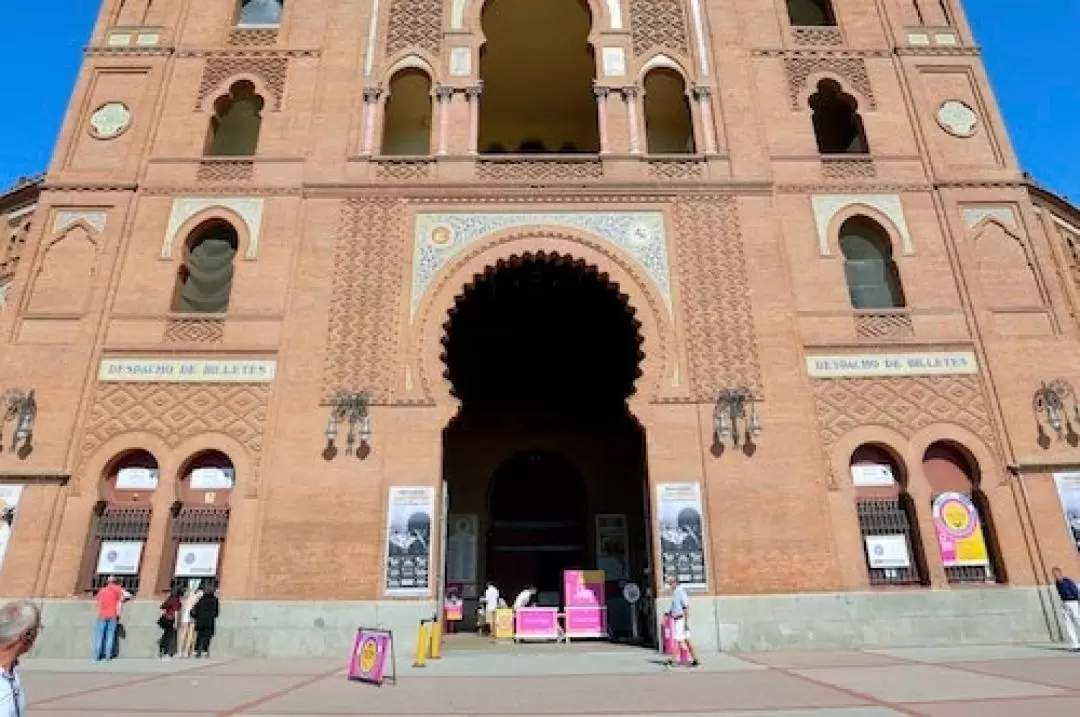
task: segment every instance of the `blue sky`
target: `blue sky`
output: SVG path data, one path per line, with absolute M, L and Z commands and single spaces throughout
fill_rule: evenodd
M 1080 83 L 1075 72 L 1080 65 L 1080 48 L 1075 29 L 1080 26 L 1080 0 L 966 0 L 967 15 L 984 50 L 984 58 L 1023 167 L 1051 190 L 1080 202 L 1080 134 L 1077 130 L 1077 117 L 1080 113 Z M 46 2 L 5 1 L 6 26 L 10 29 L 0 47 L 0 67 L 5 68 L 6 95 L 9 99 L 4 137 L 0 142 L 0 187 L 7 186 L 19 176 L 39 173 L 47 165 L 100 0 L 64 0 L 65 12 L 57 13 L 57 5 Z

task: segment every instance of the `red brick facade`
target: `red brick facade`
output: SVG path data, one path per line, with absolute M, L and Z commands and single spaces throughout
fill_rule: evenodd
M 948 588 L 929 508 L 933 494 L 957 487 L 932 445 L 951 445 L 971 466 L 990 518 L 996 577 L 1018 587 L 1046 581 L 1046 565 L 1078 567 L 1051 473 L 1080 465 L 1080 448 L 1051 431 L 1041 446 L 1031 398 L 1044 380 L 1080 382 L 1077 265 L 1080 219 L 1072 207 L 1030 188 L 1016 161 L 969 27 L 956 0 L 833 0 L 836 25 L 792 26 L 784 0 L 590 0 L 601 152 L 592 154 L 488 155 L 476 140 L 481 6 L 477 0 L 287 3 L 278 27 L 237 28 L 231 4 L 105 0 L 0 321 L 0 389 L 34 388 L 38 399 L 32 452 L 8 450 L 14 426 L 5 425 L 0 477 L 26 486 L 0 579 L 5 595 L 82 595 L 96 558 L 88 546 L 94 512 L 119 502 L 150 507 L 139 589 L 146 596 L 169 582 L 171 508 L 228 504 L 230 514 L 220 573 L 227 597 L 303 600 L 372 600 L 382 598 L 387 494 L 391 485 L 441 485 L 444 429 L 457 410 L 442 360 L 444 323 L 466 285 L 501 260 L 543 251 L 570 256 L 605 274 L 635 309 L 644 355 L 630 410 L 646 431 L 649 496 L 663 482 L 700 482 L 706 519 L 709 594 L 860 591 L 871 587 L 855 501 L 874 493 L 852 486 L 851 457 L 866 443 L 885 449 L 912 504 L 928 586 Z M 841 236 L 852 219 L 874 221 L 888 239 L 904 299 L 897 307 L 855 311 L 849 298 Z M 190 235 L 208 226 L 232 226 L 237 244 L 226 312 L 174 312 Z M 275 360 L 273 382 L 99 382 L 101 360 L 125 358 Z M 433 72 L 430 151 L 424 156 L 381 156 L 387 86 L 401 68 Z M 683 76 L 693 130 L 690 154 L 649 155 L 641 88 L 656 67 Z M 811 378 L 807 356 L 973 353 L 979 372 Z M 372 441 L 365 457 L 322 457 L 328 397 L 337 390 L 370 392 Z M 753 451 L 714 449 L 714 405 L 718 390 L 743 386 L 753 391 L 764 429 Z M 241 81 L 262 99 L 256 154 L 205 157 L 211 118 L 240 103 Z M 820 152 L 810 105 L 830 80 L 859 111 L 864 151 Z M 190 458 L 210 449 L 229 456 L 237 480 L 228 497 L 187 491 Z M 119 455 L 148 450 L 161 475 L 157 490 L 121 494 L 110 488 Z M 664 261 L 634 247 L 632 217 L 654 222 Z M 460 241 L 468 245 L 422 265 L 422 246 Z M 478 473 L 494 469 L 476 446 Z

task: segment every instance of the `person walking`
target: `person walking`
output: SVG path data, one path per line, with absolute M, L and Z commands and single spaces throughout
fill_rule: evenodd
M 160 606 L 162 612 L 158 620 L 158 626 L 162 629 L 162 634 L 159 640 L 159 657 L 163 660 L 168 660 L 175 656 L 177 651 L 177 635 L 179 615 L 182 609 L 181 592 L 179 587 L 174 587 L 169 595 Z
M 672 601 L 669 613 L 672 620 L 673 636 L 681 663 L 684 652 L 690 657 L 690 666 L 697 667 L 699 663 L 691 641 L 690 634 L 689 620 L 690 614 L 689 597 L 685 587 L 679 584 L 677 576 L 673 575 L 668 578 L 668 585 L 672 592 Z M 674 665 L 674 658 L 669 658 L 668 666 Z
M 23 691 L 17 669 L 19 658 L 31 649 L 41 629 L 41 617 L 39 608 L 28 601 L 13 601 L 0 608 L 0 717 L 27 717 L 27 698 Z
M 220 603 L 215 591 L 215 587 L 211 585 L 205 588 L 204 593 L 192 609 L 192 617 L 194 622 L 196 635 L 195 642 L 195 658 L 209 657 L 209 647 L 215 631 L 216 621 L 220 612 Z
M 493 581 L 488 581 L 483 600 L 485 624 L 489 635 L 495 637 L 495 622 L 496 610 L 498 609 L 500 597 L 500 591 Z
M 1070 649 L 1074 651 L 1080 651 L 1080 589 L 1073 580 L 1065 576 L 1060 567 L 1055 567 L 1052 572 L 1058 594 L 1062 604 L 1062 611 L 1066 630 L 1070 643 Z
M 122 604 L 125 598 L 126 591 L 120 586 L 116 576 L 109 575 L 106 580 L 106 584 L 96 594 L 97 615 L 94 628 L 94 642 L 92 656 L 93 661 L 110 660 L 117 655 L 117 628 Z

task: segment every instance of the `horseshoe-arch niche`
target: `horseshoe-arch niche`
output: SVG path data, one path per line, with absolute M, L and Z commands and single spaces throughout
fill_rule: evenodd
M 466 576 L 448 576 L 483 592 L 484 582 L 491 579 L 510 597 L 526 587 L 535 586 L 541 604 L 560 605 L 564 570 L 602 568 L 613 591 L 622 579 L 648 584 L 652 572 L 645 433 L 633 410 L 655 399 L 666 368 L 672 321 L 666 302 L 640 270 L 614 250 L 556 230 L 530 229 L 525 235 L 510 232 L 494 236 L 442 271 L 416 312 L 414 340 L 430 397 L 458 408 L 443 430 L 443 471 L 452 523 L 476 525 L 475 559 Z M 630 633 L 629 616 L 612 616 L 614 631 Z M 460 556 L 448 555 L 447 566 L 462 566 Z

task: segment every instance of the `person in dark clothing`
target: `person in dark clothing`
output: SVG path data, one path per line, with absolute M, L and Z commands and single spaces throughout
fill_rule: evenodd
M 1075 651 L 1080 651 L 1080 589 L 1073 580 L 1065 576 L 1061 568 L 1055 567 L 1052 572 L 1059 597 L 1062 604 L 1062 611 L 1067 635 L 1070 641 L 1070 648 Z
M 196 636 L 195 645 L 195 658 L 209 657 L 209 647 L 215 631 L 215 626 L 220 610 L 220 605 L 215 586 L 211 585 L 206 587 L 202 596 L 192 609 L 192 617 L 195 627 Z
M 182 607 L 181 596 L 179 588 L 174 588 L 171 593 L 160 606 L 162 613 L 158 620 L 158 626 L 163 630 L 159 643 L 159 657 L 164 660 L 170 659 L 175 656 L 177 649 L 177 630 L 179 614 Z

